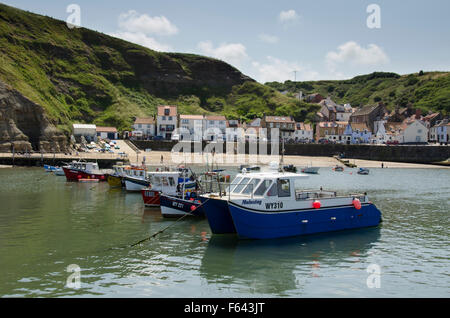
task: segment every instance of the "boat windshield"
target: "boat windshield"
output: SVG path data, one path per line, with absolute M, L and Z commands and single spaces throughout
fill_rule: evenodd
M 229 187 L 228 186 L 227 192 L 229 192 L 233 191 L 236 186 L 238 185 L 242 178 L 240 177 L 236 177 L 232 182 Z M 233 190 L 230 190 L 231 189 Z
M 232 192 L 235 193 L 240 193 L 244 187 L 249 182 L 250 178 L 243 178 L 239 184 L 234 188 Z
M 256 196 L 263 196 L 266 191 L 270 186 L 272 184 L 272 180 L 263 180 L 263 181 L 255 191 L 254 194 Z
M 255 178 L 253 179 L 251 179 L 251 180 L 247 185 L 242 192 L 242 194 L 251 194 L 257 186 L 260 183 L 261 179 Z

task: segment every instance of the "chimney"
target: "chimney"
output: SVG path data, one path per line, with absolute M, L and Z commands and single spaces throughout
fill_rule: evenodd
M 417 109 L 416 112 L 415 117 L 418 121 L 421 117 L 421 109 Z

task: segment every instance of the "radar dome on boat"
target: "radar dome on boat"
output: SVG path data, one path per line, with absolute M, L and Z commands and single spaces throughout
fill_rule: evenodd
M 273 162 L 270 162 L 269 166 L 271 170 L 278 170 L 279 168 L 279 163 L 275 161 L 271 161 Z

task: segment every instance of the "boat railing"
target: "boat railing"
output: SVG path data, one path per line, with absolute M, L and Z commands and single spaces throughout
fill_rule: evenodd
M 249 181 L 245 184 L 240 182 L 238 183 L 226 182 L 222 182 L 218 180 L 202 180 L 200 183 L 204 193 L 217 193 L 218 197 L 228 196 L 228 199 L 230 199 L 232 195 L 236 195 L 240 196 L 253 198 L 254 187 L 255 185 Z M 234 187 L 239 185 L 242 186 L 241 192 L 250 185 L 250 191 L 247 193 L 234 193 L 233 191 Z
M 338 195 L 337 192 L 332 191 L 318 190 L 296 190 L 295 193 L 296 200 L 320 199 L 324 199 L 345 198 L 351 197 L 354 199 L 358 199 L 362 202 L 366 202 L 367 195 L 358 193 L 356 194 Z

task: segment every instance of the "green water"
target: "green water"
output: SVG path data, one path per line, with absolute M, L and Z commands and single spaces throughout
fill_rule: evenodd
M 342 192 L 367 191 L 370 198 L 383 213 L 383 222 L 380 227 L 304 237 L 262 241 L 238 241 L 234 235 L 212 235 L 206 219 L 185 219 L 179 222 L 163 219 L 158 209 L 145 209 L 140 194 L 127 194 L 124 190 L 110 189 L 107 183 L 94 184 L 66 183 L 64 177 L 57 177 L 38 168 L 18 168 L 14 169 L 0 169 L 0 297 L 65 297 L 69 296 L 138 297 L 448 297 L 450 282 L 449 223 L 450 207 L 450 169 L 372 169 L 369 176 L 356 175 L 356 169 L 349 169 L 342 173 L 334 172 L 329 168 L 322 168 L 319 175 L 312 175 L 307 182 L 307 188 L 322 188 Z M 66 270 L 71 263 L 80 267 L 80 288 L 71 288 L 66 285 L 71 273 Z M 371 274 L 366 270 L 373 263 L 382 271 L 378 276 L 379 285 L 369 289 L 367 280 Z M 170 225 L 174 225 L 154 239 L 131 249 L 130 245 Z M 236 173 L 235 169 L 229 169 L 230 174 Z

